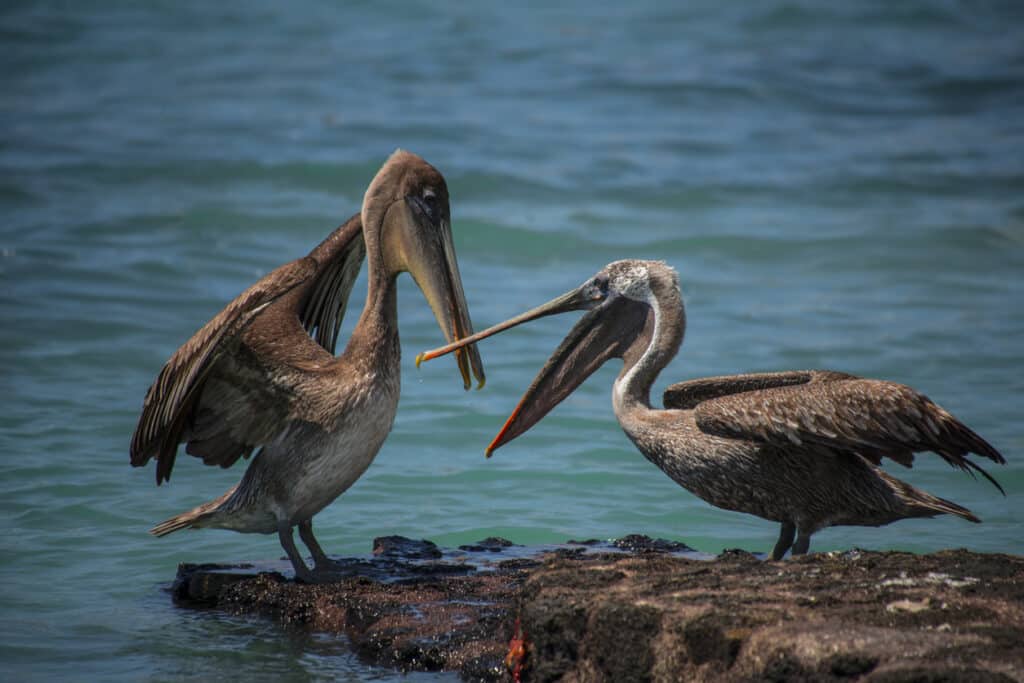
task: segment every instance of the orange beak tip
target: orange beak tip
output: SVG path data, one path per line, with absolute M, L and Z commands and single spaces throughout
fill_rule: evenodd
M 415 365 L 418 370 L 425 357 L 425 352 L 420 352 L 415 359 Z

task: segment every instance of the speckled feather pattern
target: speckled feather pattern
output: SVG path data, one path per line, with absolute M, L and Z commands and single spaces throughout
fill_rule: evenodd
M 898 480 L 880 468 L 885 457 L 910 468 L 916 452 L 933 451 L 950 464 L 971 474 L 980 473 L 1001 490 L 996 481 L 967 456 L 972 452 L 1000 464 L 1005 461 L 998 451 L 941 407 L 910 387 L 892 382 L 859 378 L 842 372 L 809 370 L 710 377 L 674 384 L 665 391 L 665 411 L 651 408 L 649 394 L 654 380 L 680 348 L 685 330 L 685 313 L 676 272 L 661 262 L 619 261 L 602 270 L 613 293 L 628 298 L 654 318 L 629 343 L 612 395 L 615 412 L 622 428 L 640 451 L 676 482 L 712 505 L 773 520 L 796 527 L 805 544 L 813 532 L 832 525 L 883 525 L 904 518 L 948 513 L 979 522 L 969 510 Z M 775 555 L 790 547 L 781 539 Z
M 622 422 L 623 429 L 644 455 L 680 485 L 712 505 L 780 522 L 791 521 L 807 532 L 838 524 L 881 525 L 907 517 L 932 515 L 952 511 L 937 499 L 915 489 L 899 487 L 875 465 L 859 455 L 815 444 L 799 448 L 762 443 L 751 440 L 719 437 L 702 432 L 692 411 L 666 410 L 633 415 Z

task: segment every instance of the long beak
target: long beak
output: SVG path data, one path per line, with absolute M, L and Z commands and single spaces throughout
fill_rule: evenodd
M 474 334 L 455 254 L 450 225 L 447 220 L 442 220 L 427 229 L 415 230 L 414 246 L 406 249 L 406 265 L 430 306 L 447 342 L 456 342 Z M 456 355 L 457 362 L 466 390 L 472 385 L 470 373 L 477 379 L 478 388 L 482 388 L 486 380 L 481 358 L 476 346 L 461 345 Z M 422 220 L 415 209 L 409 207 L 416 220 Z
M 646 321 L 646 306 L 625 298 L 615 298 L 588 313 L 579 320 L 539 372 L 499 432 L 486 449 L 485 454 L 489 458 L 493 451 L 527 431 L 567 397 L 609 359 L 621 356 Z
M 460 348 L 521 324 L 547 316 L 570 311 L 592 309 L 575 325 L 538 374 L 486 451 L 487 457 L 495 450 L 528 430 L 570 394 L 607 360 L 621 354 L 646 319 L 646 307 L 624 298 L 606 300 L 585 284 L 549 302 L 465 339 L 418 355 L 417 363 L 444 355 Z
M 585 287 L 581 286 L 544 304 L 468 337 L 435 349 L 419 353 L 415 360 L 417 368 L 422 363 L 458 350 L 469 344 L 473 344 L 488 337 L 527 322 L 548 316 L 571 311 L 582 310 L 593 307 L 601 298 L 588 294 Z

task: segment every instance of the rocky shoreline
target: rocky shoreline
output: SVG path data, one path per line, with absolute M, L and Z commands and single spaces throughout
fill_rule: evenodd
M 393 537 L 377 539 L 371 557 L 338 560 L 337 582 L 308 586 L 286 579 L 279 566 L 182 565 L 171 591 L 179 605 L 267 616 L 286 626 L 345 635 L 354 651 L 367 662 L 406 671 L 456 671 L 466 681 L 900 681 L 1024 681 L 1024 557 L 953 550 L 924 555 L 895 552 L 824 553 L 772 563 L 744 551 L 728 551 L 712 559 L 681 544 L 632 536 L 606 544 L 594 541 L 528 549 L 497 538 L 447 551 L 429 542 Z

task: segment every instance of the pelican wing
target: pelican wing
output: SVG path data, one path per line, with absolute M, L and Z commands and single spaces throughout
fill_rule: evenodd
M 301 309 L 300 319 L 304 328 L 323 348 L 334 355 L 338 333 L 344 317 L 349 297 L 364 260 L 366 252 L 360 215 L 356 214 L 331 234 L 309 254 L 323 266 L 311 285 Z
M 699 403 L 718 397 L 747 392 L 796 385 L 801 385 L 857 378 L 842 372 L 815 370 L 751 373 L 701 378 L 669 385 L 664 394 L 663 401 L 666 408 L 690 410 L 695 408 Z
M 966 458 L 967 453 L 976 453 L 998 463 L 1005 463 L 1003 456 L 983 439 L 930 399 L 907 386 L 890 382 L 849 377 L 832 379 L 827 377 L 805 383 L 729 394 L 698 403 L 695 408 L 696 425 L 704 432 L 722 437 L 748 439 L 792 448 L 804 445 L 822 445 L 833 451 L 855 452 L 878 464 L 884 456 L 910 467 L 915 452 L 933 451 L 953 466 L 971 473 L 979 472 L 1002 491 L 997 482 L 976 464 Z
M 304 257 L 279 267 L 248 288 L 198 331 L 171 356 L 147 392 L 139 420 L 131 441 L 130 453 L 132 466 L 142 466 L 152 457 L 158 458 L 157 483 L 169 479 L 180 437 L 189 417 L 190 408 L 211 370 L 228 349 L 232 348 L 244 330 L 269 305 L 313 277 L 317 270 L 317 261 L 311 257 Z
M 327 352 L 333 354 L 350 293 L 366 254 L 360 216 L 356 214 L 332 233 L 306 257 L 282 266 L 251 286 L 187 341 L 168 361 L 147 394 L 131 447 L 131 464 L 142 466 L 152 457 L 158 460 L 157 483 L 169 479 L 179 442 L 188 441 L 187 453 L 203 458 L 204 464 L 228 467 L 279 432 L 291 403 L 290 388 L 278 381 L 282 378 L 243 347 L 243 334 L 258 317 L 274 328 L 274 319 L 298 314 L 298 323 Z M 270 307 L 277 312 L 270 318 L 259 316 Z M 293 322 L 277 328 L 284 335 Z

